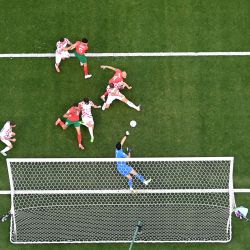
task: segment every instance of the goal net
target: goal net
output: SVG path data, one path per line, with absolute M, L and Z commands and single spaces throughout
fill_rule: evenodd
M 7 159 L 11 191 L 12 215 L 10 234 L 11 243 L 67 243 L 130 242 L 133 236 L 134 228 L 138 221 L 143 221 L 142 233 L 138 242 L 227 242 L 231 240 L 231 213 L 234 205 L 233 182 L 233 157 L 205 158 L 133 158 L 121 159 L 140 173 L 153 181 L 146 187 L 135 179 L 133 184 L 138 193 L 134 194 L 129 190 L 127 179 L 119 174 L 116 167 L 118 160 L 113 158 L 49 159 Z

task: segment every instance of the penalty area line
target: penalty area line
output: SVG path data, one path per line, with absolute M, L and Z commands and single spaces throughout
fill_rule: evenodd
M 86 53 L 87 58 L 88 57 L 200 57 L 219 56 L 250 56 L 250 52 L 136 52 L 132 53 L 128 52 L 130 53 Z M 55 57 L 55 53 L 12 53 L 8 54 L 0 54 L 0 58 L 51 58 Z M 70 53 L 71 57 L 75 57 L 74 53 Z

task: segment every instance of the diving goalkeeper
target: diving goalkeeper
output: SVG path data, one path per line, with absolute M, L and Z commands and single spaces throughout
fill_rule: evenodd
M 134 192 L 133 185 L 133 179 L 132 177 L 134 176 L 138 179 L 145 185 L 147 186 L 151 180 L 152 179 L 145 180 L 145 178 L 141 175 L 136 172 L 131 166 L 127 165 L 125 161 L 117 161 L 117 169 L 119 173 L 128 179 L 128 184 L 131 191 Z M 115 155 L 116 153 L 116 158 L 126 158 L 131 157 L 131 150 L 129 150 L 128 155 L 125 153 L 123 151 L 122 147 L 127 138 L 127 137 L 129 134 L 127 131 L 126 134 L 122 139 L 121 141 L 116 144 L 116 148 Z

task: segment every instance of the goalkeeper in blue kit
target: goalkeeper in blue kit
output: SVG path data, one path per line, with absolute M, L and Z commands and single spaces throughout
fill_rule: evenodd
M 117 169 L 120 174 L 128 178 L 128 184 L 131 191 L 134 192 L 133 185 L 133 178 L 131 177 L 135 176 L 138 179 L 145 185 L 147 186 L 151 180 L 152 179 L 145 180 L 145 178 L 141 175 L 136 172 L 131 166 L 127 165 L 125 161 L 117 161 Z M 127 158 L 131 157 L 131 150 L 127 150 L 129 151 L 128 154 L 124 153 L 122 147 L 127 138 L 128 134 L 129 135 L 128 131 L 127 131 L 125 136 L 122 139 L 120 143 L 119 141 L 116 145 L 116 158 Z

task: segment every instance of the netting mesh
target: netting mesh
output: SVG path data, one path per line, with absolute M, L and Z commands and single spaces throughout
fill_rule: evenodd
M 53 160 L 46 161 L 27 162 L 23 160 L 8 162 L 13 182 L 13 197 L 15 220 L 12 220 L 12 227 L 11 240 L 16 243 L 41 242 L 124 242 L 131 241 L 135 226 L 139 220 L 144 221 L 143 232 L 140 237 L 140 241 L 151 242 L 162 242 L 227 241 L 231 239 L 230 206 L 230 194 L 229 190 L 230 176 L 230 160 L 200 160 L 184 161 L 180 160 L 174 161 L 151 159 L 147 161 L 138 159 L 127 162 L 147 178 L 152 178 L 152 182 L 147 188 L 138 181 L 133 185 L 138 189 L 148 189 L 151 193 L 119 193 L 119 190 L 128 189 L 127 180 L 118 174 L 115 160 L 99 161 L 87 161 Z M 189 193 L 184 191 L 192 189 L 212 190 L 210 191 Z M 89 190 L 89 193 L 66 193 L 71 190 Z M 45 194 L 31 193 L 35 190 L 48 190 Z M 62 190 L 61 194 L 49 194 L 50 190 Z M 98 190 L 109 190 L 114 191 L 109 193 L 98 193 Z M 168 190 L 181 190 L 172 194 Z M 227 189 L 225 193 L 214 189 Z M 26 191 L 25 195 L 20 191 Z M 161 193 L 156 192 L 161 189 Z

